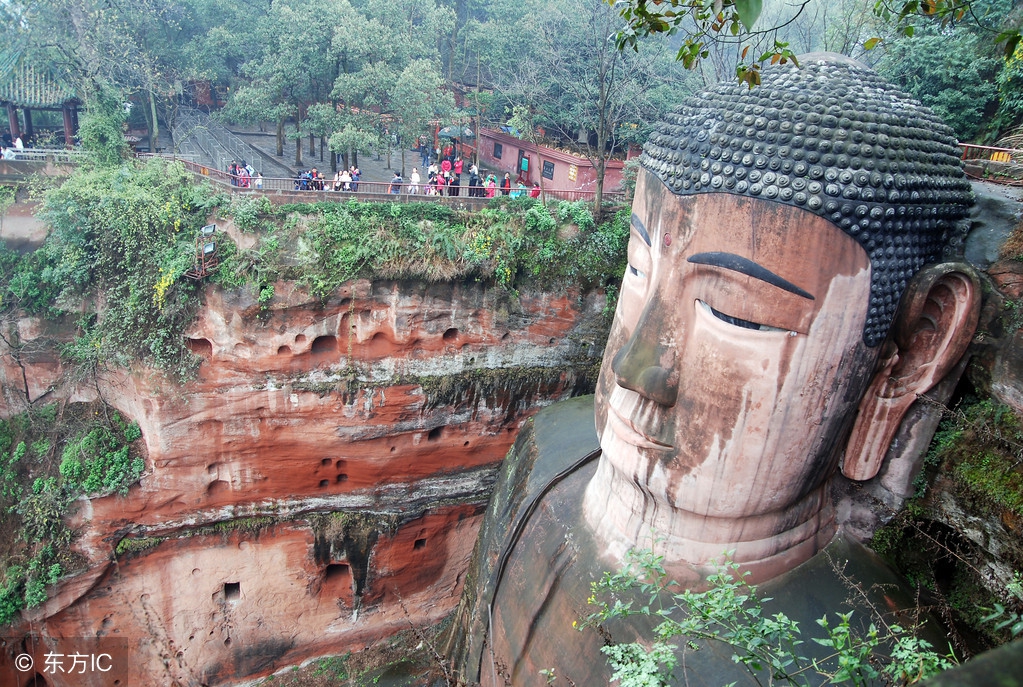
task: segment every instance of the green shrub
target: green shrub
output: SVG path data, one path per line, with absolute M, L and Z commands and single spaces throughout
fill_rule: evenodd
M 135 436 L 140 432 L 134 423 L 127 426 L 120 437 L 108 427 L 97 426 L 68 443 L 63 450 L 59 470 L 66 486 L 90 495 L 114 493 L 126 494 L 129 487 L 138 481 L 145 466 L 141 458 L 131 456 L 127 436 Z
M 0 505 L 8 524 L 0 536 L 0 625 L 10 623 L 21 609 L 35 607 L 47 600 L 47 587 L 77 565 L 71 546 L 75 534 L 65 520 L 80 497 L 124 493 L 140 478 L 145 466 L 142 457 L 133 452 L 132 444 L 142 437 L 137 423 L 127 421 L 117 413 L 84 404 L 65 405 L 62 409 L 54 404 L 25 412 L 0 423 L 0 445 L 6 444 L 8 450 L 0 453 Z
M 731 653 L 731 660 L 746 669 L 757 684 L 809 685 L 870 684 L 883 677 L 886 684 L 907 685 L 917 683 L 954 665 L 955 656 L 937 654 L 930 644 L 908 629 L 874 616 L 864 631 L 857 630 L 852 620 L 853 612 L 837 612 L 815 620 L 822 632 L 803 628 L 783 613 L 768 614 L 756 586 L 749 584 L 738 563 L 728 561 L 707 578 L 706 591 L 678 590 L 679 586 L 668 579 L 661 557 L 648 550 L 630 553 L 621 573 L 605 573 L 601 580 L 591 584 L 593 592 L 588 601 L 598 610 L 586 617 L 579 628 L 596 627 L 607 642 L 601 649 L 613 670 L 612 681 L 635 687 L 656 687 L 669 684 L 678 659 L 676 649 L 698 650 L 700 642 L 722 642 Z M 657 623 L 649 643 L 615 643 L 606 626 L 609 621 L 630 616 L 648 616 Z M 823 660 L 808 657 L 804 637 L 828 652 Z

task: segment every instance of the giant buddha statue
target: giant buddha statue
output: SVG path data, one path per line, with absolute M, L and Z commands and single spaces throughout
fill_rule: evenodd
M 963 356 L 976 325 L 979 300 L 977 278 L 967 266 L 949 260 L 960 244 L 973 194 L 964 177 L 954 136 L 937 116 L 854 60 L 820 53 L 764 71 L 760 87 L 726 83 L 699 94 L 660 124 L 645 146 L 632 211 L 628 261 L 595 395 L 548 408 L 523 430 L 502 471 L 483 527 L 457 619 L 453 654 L 464 679 L 488 685 L 545 684 L 540 670 L 551 670 L 566 685 L 606 684 L 610 672 L 599 650 L 606 637 L 572 628 L 586 614 L 591 581 L 621 566 L 630 549 L 654 549 L 675 581 L 698 588 L 726 553 L 790 615 L 810 623 L 841 602 L 853 574 L 867 586 L 898 582 L 865 548 L 841 534 L 831 488 L 838 470 L 851 480 L 871 480 L 911 404 L 943 378 Z M 728 655 L 710 649 L 689 660 L 678 684 L 722 684 L 737 678 Z M 615 628 L 619 640 L 632 641 L 650 630 L 640 622 Z

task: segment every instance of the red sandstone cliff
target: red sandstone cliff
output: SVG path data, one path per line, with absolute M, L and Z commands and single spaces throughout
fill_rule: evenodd
M 216 685 L 251 679 L 314 656 L 359 649 L 408 626 L 434 624 L 453 610 L 495 469 L 522 423 L 540 406 L 591 389 L 605 338 L 602 294 L 520 294 L 473 284 L 434 284 L 357 281 L 322 304 L 287 283 L 277 284 L 274 307 L 264 312 L 246 293 L 208 291 L 205 307 L 188 334 L 191 350 L 205 358 L 196 380 L 181 388 L 148 370 L 110 371 L 71 388 L 64 382 L 55 347 L 63 333 L 31 319 L 19 322 L 20 351 L 3 351 L 4 414 L 19 411 L 27 399 L 100 398 L 140 424 L 148 454 L 146 474 L 128 495 L 82 500 L 74 518 L 82 533 L 75 546 L 89 559 L 87 569 L 61 580 L 45 605 L 27 612 L 0 662 L 3 684 L 27 684 L 31 674 L 12 669 L 12 655 L 27 650 L 46 685 Z M 43 671 L 46 653 L 108 652 L 112 670 L 71 675 Z

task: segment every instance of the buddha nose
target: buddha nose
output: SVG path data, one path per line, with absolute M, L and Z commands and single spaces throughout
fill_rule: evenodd
M 623 347 L 614 355 L 611 366 L 618 385 L 631 390 L 665 407 L 673 407 L 676 403 L 678 395 L 678 377 L 674 372 L 675 351 L 662 343 L 658 334 L 665 325 L 663 322 L 650 322 L 660 308 L 655 308 L 652 303 L 645 310 L 631 336 Z

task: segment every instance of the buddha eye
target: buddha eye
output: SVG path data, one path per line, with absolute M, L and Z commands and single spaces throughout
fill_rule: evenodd
M 742 328 L 751 330 L 767 332 L 783 332 L 787 330 L 735 317 L 719 311 L 710 306 L 701 300 L 697 300 L 697 303 L 716 318 L 731 325 Z
M 641 278 L 645 278 L 646 274 L 635 267 L 630 263 L 628 266 L 628 272 L 632 275 Z

